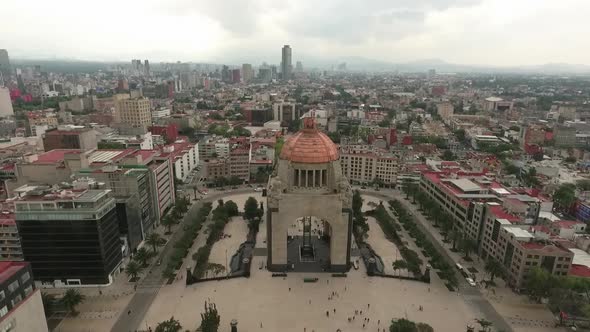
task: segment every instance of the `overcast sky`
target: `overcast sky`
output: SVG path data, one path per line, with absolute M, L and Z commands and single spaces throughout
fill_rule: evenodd
M 2 0 L 0 48 L 6 48 L 11 57 L 44 58 L 69 58 L 91 60 L 129 60 L 133 58 L 167 61 L 221 62 L 255 58 L 272 63 L 279 63 L 282 44 L 290 44 L 293 48 L 293 62 L 306 57 L 329 58 L 356 56 L 393 62 L 402 62 L 438 58 L 452 63 L 503 66 L 555 63 L 590 64 L 590 0 L 286 0 L 111 0 L 91 1 L 69 0 Z

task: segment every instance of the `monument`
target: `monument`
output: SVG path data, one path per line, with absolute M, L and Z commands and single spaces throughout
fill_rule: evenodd
M 349 270 L 352 232 L 352 191 L 348 181 L 341 171 L 338 149 L 328 136 L 318 130 L 315 125 L 314 116 L 304 119 L 304 128 L 286 140 L 279 157 L 278 162 L 268 184 L 267 199 L 267 266 L 270 271 L 280 272 L 289 271 L 314 272 L 344 272 Z

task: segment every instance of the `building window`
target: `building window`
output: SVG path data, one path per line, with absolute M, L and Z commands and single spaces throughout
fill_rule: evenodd
M 3 301 L 5 298 L 5 293 L 3 289 L 1 292 L 0 290 L 0 301 Z
M 27 282 L 30 278 L 30 275 L 28 271 L 24 273 L 21 277 L 21 282 L 23 283 Z
M 30 285 L 24 289 L 25 296 L 28 296 L 33 290 L 33 289 L 32 285 Z
M 1 309 L 0 310 L 0 317 L 4 317 L 8 312 L 8 310 L 7 306 L 5 306 Z
M 19 303 L 22 301 L 22 297 L 19 293 L 18 295 L 14 297 L 11 301 L 12 307 L 14 307 Z
M 19 285 L 19 281 L 17 280 L 16 280 L 15 281 L 11 283 L 8 287 L 9 292 L 12 293 L 18 289 Z

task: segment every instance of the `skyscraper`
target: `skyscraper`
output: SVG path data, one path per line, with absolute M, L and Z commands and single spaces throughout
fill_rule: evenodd
M 245 83 L 246 83 L 250 82 L 253 78 L 254 76 L 254 72 L 251 64 L 243 64 L 242 67 L 242 78 Z
M 292 75 L 292 51 L 290 46 L 288 45 L 284 45 L 282 49 L 282 55 L 281 68 L 282 78 L 283 80 L 287 80 L 291 79 Z
M 0 49 L 0 71 L 3 74 L 5 81 L 10 74 L 11 69 L 10 68 L 10 62 L 7 50 L 3 49 Z
M 148 60 L 144 60 L 144 68 L 145 74 L 146 76 L 150 76 L 150 67 L 149 62 Z

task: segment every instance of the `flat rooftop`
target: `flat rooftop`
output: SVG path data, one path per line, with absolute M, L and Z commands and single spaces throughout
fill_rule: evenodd
M 453 179 L 448 181 L 451 183 L 463 191 L 463 192 L 478 191 L 482 189 L 479 185 L 468 179 Z

